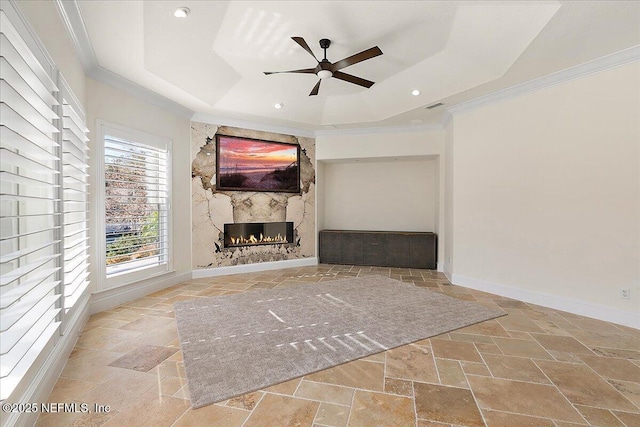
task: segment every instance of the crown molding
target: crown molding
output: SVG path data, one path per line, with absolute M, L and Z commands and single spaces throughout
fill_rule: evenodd
M 629 63 L 640 60 L 640 45 L 638 45 L 564 70 L 560 71 L 513 86 L 448 107 L 447 110 L 452 115 L 473 110 L 484 106 L 520 96 L 524 94 L 566 82 L 572 80 L 596 73 L 628 64 Z
M 445 110 L 444 114 L 443 115 L 441 125 L 443 129 L 447 127 L 452 120 L 453 118 L 453 116 L 449 110 Z
M 179 116 L 191 119 L 194 111 L 148 89 L 100 66 L 98 62 L 76 0 L 55 0 L 55 4 L 75 48 L 85 73 L 88 77 L 126 92 L 149 103 L 166 109 Z
M 75 48 L 79 59 L 86 74 L 87 71 L 98 67 L 98 63 L 78 5 L 76 1 L 55 0 L 56 7 L 60 15 Z
M 85 72 L 88 77 L 123 91 L 148 103 L 168 110 L 181 117 L 191 119 L 194 114 L 194 111 L 137 84 L 115 73 L 101 67 L 96 68 Z
M 520 96 L 524 94 L 640 60 L 640 46 L 635 46 L 561 71 L 447 107 L 440 123 L 436 124 L 340 129 L 311 130 L 299 128 L 275 125 L 201 113 L 196 113 L 192 110 L 102 67 L 98 63 L 76 0 L 55 0 L 55 3 L 74 45 L 86 75 L 94 79 L 127 92 L 152 104 L 165 108 L 180 116 L 205 123 L 249 128 L 309 137 L 351 135 L 361 135 L 394 132 L 429 131 L 441 130 L 449 124 L 454 115 Z M 13 5 L 16 0 L 3 0 Z
M 204 113 L 194 113 L 191 120 L 195 122 L 200 122 L 220 126 L 227 126 L 276 133 L 299 136 L 313 138 L 317 137 L 315 131 L 279 125 L 275 125 L 261 122 L 232 118 Z

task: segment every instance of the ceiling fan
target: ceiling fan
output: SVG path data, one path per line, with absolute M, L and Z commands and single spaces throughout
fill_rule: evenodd
M 320 46 L 324 51 L 324 58 L 321 62 L 316 58 L 312 51 L 306 42 L 302 37 L 291 37 L 294 41 L 314 57 L 318 63 L 317 67 L 304 69 L 286 71 L 264 72 L 265 75 L 281 73 L 292 73 L 315 74 L 320 78 L 309 95 L 310 96 L 318 95 L 320 84 L 323 79 L 333 77 L 350 83 L 369 88 L 374 84 L 374 82 L 339 71 L 347 67 L 383 54 L 383 52 L 376 46 L 333 63 L 329 62 L 326 56 L 326 52 L 332 42 L 328 39 L 321 39 L 319 42 Z

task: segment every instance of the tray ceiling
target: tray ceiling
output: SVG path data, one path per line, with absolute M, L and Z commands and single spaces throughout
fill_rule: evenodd
M 109 1 L 81 0 L 77 3 L 99 66 L 197 112 L 295 126 L 306 129 L 323 129 L 328 126 L 357 127 L 438 122 L 444 109 L 425 110 L 425 106 L 440 102 L 450 105 L 577 65 L 640 44 L 640 2 L 565 2 L 559 1 L 515 2 L 347 1 L 340 2 L 236 1 Z M 315 67 L 315 60 L 292 40 L 292 36 L 303 36 L 319 59 L 323 56 L 317 40 L 328 37 L 332 42 L 326 56 L 332 62 L 377 45 L 385 54 L 341 70 L 377 83 L 368 90 L 333 78 L 323 80 L 319 96 L 307 96 L 319 78 L 312 74 L 281 74 L 266 76 L 263 72 Z M 176 19 L 172 13 L 182 5 L 191 9 L 189 17 Z M 418 97 L 410 95 L 413 88 L 422 91 Z M 284 103 L 284 108 L 275 110 L 274 103 Z

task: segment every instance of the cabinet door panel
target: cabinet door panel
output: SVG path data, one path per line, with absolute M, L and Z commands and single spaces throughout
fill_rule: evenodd
M 409 241 L 406 235 L 396 234 L 388 234 L 385 239 L 386 247 L 386 265 L 392 267 L 409 267 Z
M 435 234 L 420 234 L 410 236 L 409 240 L 410 250 L 410 266 L 414 268 L 436 269 L 436 252 L 437 250 Z
M 363 261 L 363 244 L 362 233 L 345 233 L 342 237 L 342 263 L 345 264 L 362 265 Z
M 382 233 L 371 233 L 369 234 L 363 234 L 363 265 L 380 266 L 384 266 L 386 259 L 386 252 L 385 235 Z
M 320 263 L 337 264 L 341 264 L 341 249 L 342 233 L 326 233 L 320 232 Z

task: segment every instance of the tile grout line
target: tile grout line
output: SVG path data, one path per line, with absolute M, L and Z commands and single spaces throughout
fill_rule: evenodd
M 431 361 L 433 362 L 436 373 L 438 380 L 438 384 L 442 386 L 442 382 L 441 380 L 439 371 L 435 358 L 435 352 L 433 346 L 433 344 L 430 340 L 430 349 L 429 353 L 431 357 Z
M 322 404 L 322 402 L 320 402 L 317 407 L 316 411 L 313 418 L 312 425 L 315 424 L 316 419 L 320 411 L 320 408 Z
M 630 403 L 634 406 L 636 407 L 636 413 L 640 413 L 640 405 L 639 405 L 634 402 L 628 397 L 619 390 L 612 385 L 607 379 L 594 370 L 591 366 L 584 362 L 580 363 L 585 366 L 586 366 L 586 368 L 590 370 L 604 381 L 614 390 L 618 393 Z M 634 383 L 635 384 L 640 384 L 632 381 L 618 380 L 618 381 Z M 616 380 L 614 379 L 612 378 L 612 380 Z M 621 412 L 625 412 L 627 411 L 623 411 Z
M 628 427 L 626 423 L 621 420 L 612 410 L 609 410 L 609 412 L 613 415 L 616 420 L 617 420 L 626 427 Z
M 548 376 L 541 367 L 537 364 L 535 360 L 531 360 L 536 366 L 550 382 L 552 386 L 556 388 L 556 389 L 565 399 L 569 404 L 588 425 L 590 424 L 582 414 L 559 388 Z M 554 363 L 558 363 L 557 361 Z M 561 421 L 563 420 L 558 420 Z
M 514 312 L 525 316 L 543 330 L 542 334 L 550 336 L 565 337 L 571 337 L 588 349 L 589 353 L 592 357 L 597 357 L 603 360 L 611 358 L 624 360 L 628 360 L 635 366 L 640 366 L 640 360 L 636 360 L 614 354 L 615 350 L 624 350 L 614 346 L 610 347 L 606 347 L 594 345 L 596 347 L 610 350 L 614 356 L 608 356 L 603 354 L 599 354 L 589 346 L 585 345 L 584 342 L 573 335 L 574 332 L 589 331 L 583 327 L 579 326 L 576 322 L 582 319 L 578 317 L 574 322 L 572 316 L 565 317 L 557 310 L 550 309 L 536 312 L 542 317 L 537 318 L 531 317 L 521 309 L 514 309 Z M 127 324 L 135 321 L 146 316 L 154 318 L 172 318 L 170 310 L 167 310 L 168 304 L 164 302 L 174 297 L 174 296 L 164 298 L 152 297 L 162 300 L 148 307 L 138 307 L 125 304 L 112 310 L 108 310 L 108 314 L 104 317 L 96 319 L 94 322 L 88 322 L 87 326 L 97 323 L 94 327 L 87 331 L 82 331 L 85 333 L 98 328 L 110 330 L 118 330 L 122 326 L 115 328 L 109 328 L 108 324 L 114 322 L 123 322 Z M 527 359 L 533 362 L 536 367 L 540 369 L 538 365 L 540 360 L 547 360 L 556 363 L 567 363 L 573 365 L 586 365 L 592 371 L 615 389 L 612 385 L 605 377 L 601 375 L 583 361 L 565 361 L 558 358 L 562 356 L 562 351 L 556 351 L 561 354 L 555 355 L 551 354 L 549 350 L 542 346 L 545 353 L 552 357 L 549 359 L 542 359 L 516 355 L 509 355 L 503 354 L 499 346 L 495 343 L 493 334 L 485 337 L 488 337 L 499 353 L 496 355 L 507 357 L 516 357 L 519 359 Z M 540 340 L 539 342 L 532 333 L 526 331 L 507 331 L 509 334 L 508 340 L 521 340 L 540 344 Z M 488 378 L 484 373 L 468 373 L 462 368 L 463 362 L 459 359 L 439 358 L 445 360 L 456 361 L 461 368 L 466 381 L 475 399 L 475 395 L 471 389 L 468 378 L 472 376 Z M 377 393 L 377 391 L 321 382 L 309 381 L 309 382 L 329 385 L 335 387 L 340 387 L 353 390 L 351 401 L 352 407 L 355 400 L 355 392 L 359 390 L 370 393 Z M 384 391 L 385 382 L 387 378 L 392 378 L 406 381 L 406 379 L 391 377 L 387 377 L 386 373 L 387 359 L 387 354 L 385 351 L 385 362 L 369 361 L 376 363 L 384 363 L 383 384 L 383 389 L 382 394 L 393 396 L 406 397 L 408 396 L 398 395 Z M 478 344 L 485 344 L 471 341 L 485 363 L 482 365 L 478 364 L 478 367 L 483 366 L 490 375 L 490 378 L 497 378 L 486 363 L 484 355 L 478 348 Z M 602 332 L 603 339 L 608 335 L 612 338 L 619 336 L 636 336 L 618 327 L 617 331 L 613 331 L 609 334 Z M 481 302 L 473 292 L 467 292 L 472 296 L 476 297 L 475 302 L 490 304 L 494 298 L 503 299 L 497 295 L 492 299 L 490 294 L 482 295 L 484 297 Z M 372 271 L 361 269 L 354 271 L 354 266 L 350 266 L 348 270 L 354 273 L 358 277 L 368 276 Z M 568 399 L 551 380 L 549 384 L 538 383 L 527 381 L 512 380 L 508 378 L 504 378 L 504 380 L 515 381 L 532 384 L 545 385 L 551 385 L 555 387 L 567 401 Z M 560 319 L 564 320 L 566 325 L 573 325 L 576 329 L 567 329 L 560 326 L 553 322 L 553 316 L 559 316 L 558 322 L 562 323 Z M 243 424 L 244 425 L 251 416 L 256 407 L 261 403 L 266 393 L 277 394 L 279 393 L 268 392 L 264 391 L 258 402 L 249 413 Z M 414 411 L 416 422 L 418 421 L 415 397 L 415 383 L 420 381 L 409 380 L 412 384 Z M 109 348 L 97 350 L 91 347 L 77 347 L 80 349 L 93 352 L 113 352 Z M 607 408 L 600 408 L 596 406 L 586 405 L 579 405 L 603 410 L 612 415 L 622 422 L 615 414 L 613 409 Z M 558 331 L 545 329 L 539 322 L 548 322 L 554 324 Z M 171 424 L 174 425 L 188 413 L 192 408 L 188 408 Z M 439 385 L 449 387 L 455 387 L 441 384 L 443 383 L 436 363 L 436 369 Z M 193 299 L 200 296 L 188 294 L 192 290 L 185 290 L 181 295 L 187 296 Z M 514 332 L 520 333 L 523 335 L 528 335 L 530 339 L 510 335 Z M 293 394 L 298 392 L 303 379 L 300 379 Z M 118 318 L 118 313 L 127 312 L 126 318 Z M 175 285 L 179 288 L 168 291 L 168 293 L 177 292 L 180 296 L 179 285 Z M 284 395 L 284 396 L 313 401 L 312 399 L 301 398 L 297 396 Z M 621 412 L 634 414 L 639 412 L 636 410 L 632 412 L 626 410 L 622 411 L 616 410 Z M 573 409 L 577 411 L 581 416 L 583 414 L 570 402 L 569 402 Z M 497 411 L 518 415 L 532 416 L 529 415 L 514 413 L 507 411 Z M 251 288 L 237 292 L 239 293 L 252 292 Z M 618 393 L 630 401 L 630 399 L 620 391 L 616 389 Z M 307 283 L 302 281 L 300 282 L 292 283 L 291 286 Z M 353 408 L 351 408 L 347 421 L 350 421 Z M 437 283 L 440 290 L 444 289 L 443 284 Z M 330 403 L 323 400 L 318 400 L 319 404 L 326 403 Z M 429 276 L 430 279 L 441 280 L 433 276 Z M 107 319 L 104 324 L 99 323 L 102 319 Z M 544 377 L 549 381 L 549 377 L 543 372 Z M 551 420 L 554 424 L 558 424 L 560 421 Z M 282 278 L 281 283 L 285 282 L 287 278 Z M 208 286 L 215 286 L 215 282 L 207 285 Z M 261 279 L 253 278 L 252 280 L 264 281 Z M 77 379 L 69 376 L 68 379 L 76 380 Z M 246 279 L 243 283 L 247 283 L 251 281 Z M 333 275 L 345 272 L 339 271 Z M 410 275 L 417 274 L 410 271 Z M 346 407 L 348 406 L 335 404 L 339 406 Z M 421 271 L 420 274 L 424 276 L 424 272 Z M 530 309 L 536 311 L 534 306 Z M 402 274 L 392 273 L 397 276 Z M 457 341 L 465 342 L 463 340 L 452 340 Z M 172 346 L 170 342 L 166 346 Z M 435 354 L 432 354 L 432 358 L 435 358 Z M 104 367 L 100 363 L 98 367 Z M 380 276 L 385 277 L 383 272 Z M 488 351 L 487 354 L 494 354 Z M 317 416 L 320 404 L 316 413 Z M 415 281 L 412 285 L 416 286 Z M 536 415 L 531 417 L 538 418 Z M 392 274 L 389 270 L 388 274 Z M 233 282 L 234 284 L 241 282 Z M 582 419 L 586 419 L 583 415 Z M 631 402 L 636 407 L 635 403 Z M 599 342 L 603 340 L 596 340 Z M 108 378 L 105 382 L 110 380 Z M 67 378 L 61 375 L 61 377 Z M 457 387 L 463 389 L 463 387 Z M 338 278 L 334 276 L 333 278 Z M 566 333 L 566 335 L 561 334 Z M 492 409 L 487 409 L 492 411 Z M 451 338 L 450 334 L 449 339 Z
M 247 417 L 243 422 L 240 427 L 244 427 L 244 426 L 246 423 L 252 416 L 254 412 L 258 407 L 266 395 L 268 393 L 264 392 L 256 404 L 251 410 Z
M 296 387 L 296 388 L 293 393 L 292 396 L 296 396 L 295 395 L 297 392 L 305 377 L 303 376 L 298 378 L 300 378 L 300 379 Z
M 190 411 L 194 409 L 190 406 L 172 423 L 170 427 L 176 426 L 176 425 L 179 421 L 181 419 Z
M 415 426 L 418 427 L 418 421 L 417 406 L 416 399 L 415 384 L 412 380 L 411 383 L 411 387 L 413 396 L 412 399 L 413 404 L 414 416 Z
M 350 406 L 349 415 L 348 415 L 346 424 L 348 427 L 351 416 L 354 410 L 354 403 L 356 394 L 356 390 L 354 388 L 354 392 L 353 392 Z
M 386 374 L 387 368 L 387 363 L 388 351 L 390 350 L 386 350 L 383 354 L 384 354 L 383 376 L 382 381 L 383 381 L 382 388 L 383 391 L 386 391 L 386 384 L 387 372 Z
M 485 426 L 488 425 L 486 420 L 485 415 L 480 405 L 473 389 L 465 373 L 465 379 L 467 382 L 471 394 L 477 407 L 482 419 Z M 491 375 L 491 378 L 495 378 L 492 373 L 483 356 L 474 343 L 474 347 L 479 355 L 483 363 Z

